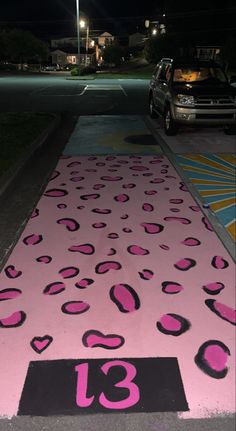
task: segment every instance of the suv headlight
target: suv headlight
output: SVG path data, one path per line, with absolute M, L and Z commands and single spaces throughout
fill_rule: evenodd
M 194 106 L 194 96 L 181 94 L 178 94 L 177 97 L 177 104 L 187 106 Z

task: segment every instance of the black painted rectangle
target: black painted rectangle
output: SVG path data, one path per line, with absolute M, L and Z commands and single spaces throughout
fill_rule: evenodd
M 188 406 L 178 364 L 177 358 L 133 358 L 111 359 L 104 359 L 35 361 L 30 362 L 19 406 L 18 415 L 32 415 L 36 416 L 89 414 L 93 413 L 126 412 L 167 412 L 188 411 Z M 104 407 L 99 401 L 101 393 L 105 394 L 106 399 L 112 402 L 116 402 L 128 398 L 130 393 L 128 387 L 115 387 L 116 384 L 124 380 L 127 376 L 127 371 L 124 367 L 112 365 L 113 361 L 124 361 L 136 369 L 136 374 L 132 381 L 139 389 L 140 397 L 136 404 L 127 408 L 117 409 Z M 79 407 L 76 402 L 77 379 L 80 380 L 80 373 L 76 372 L 75 367 L 87 363 L 88 375 L 88 382 L 86 394 L 88 398 L 94 396 L 93 401 L 89 407 Z M 110 363 L 110 368 L 106 375 L 101 368 L 106 363 Z

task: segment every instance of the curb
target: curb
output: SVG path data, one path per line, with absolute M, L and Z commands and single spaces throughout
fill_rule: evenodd
M 46 140 L 55 130 L 59 126 L 60 120 L 60 116 L 53 113 L 54 119 L 50 125 L 34 140 L 32 144 L 22 155 L 19 160 L 16 161 L 0 178 L 0 199 L 8 188 L 21 172 L 36 150 L 42 146 Z
M 79 76 L 71 77 L 73 76 L 69 77 L 65 77 L 66 80 L 93 80 L 97 77 L 89 75 L 87 76 Z

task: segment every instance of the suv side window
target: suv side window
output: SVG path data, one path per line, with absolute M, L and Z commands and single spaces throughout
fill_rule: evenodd
M 169 66 L 169 64 L 167 63 L 163 63 L 160 70 L 158 77 L 159 81 L 160 80 L 166 81 L 166 75 L 167 69 Z

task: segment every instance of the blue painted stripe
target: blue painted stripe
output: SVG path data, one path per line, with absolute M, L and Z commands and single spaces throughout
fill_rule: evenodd
M 222 158 L 221 157 L 220 155 L 210 154 L 212 155 L 206 156 L 203 155 L 203 156 L 210 160 L 212 160 L 214 162 L 221 164 L 226 167 L 230 168 L 235 169 L 236 167 L 234 163 L 231 163 L 226 161 Z M 236 163 L 236 158 L 235 161 Z
M 203 191 L 204 190 L 220 190 L 224 191 L 225 190 L 232 189 L 232 191 L 236 191 L 235 186 L 236 185 L 218 185 L 210 184 L 212 185 L 206 184 L 198 184 L 194 183 L 194 184 L 198 189 Z
M 233 179 L 228 178 L 224 178 L 221 176 L 210 175 L 206 173 L 201 173 L 190 171 L 185 171 L 189 178 L 194 179 L 198 179 L 207 180 L 211 181 L 211 180 L 215 181 L 219 181 L 226 182 L 230 184 L 234 184 L 234 179 L 232 178 Z
M 225 225 L 233 221 L 235 218 L 236 205 L 235 204 L 229 207 L 225 208 L 224 208 L 219 211 L 216 212 L 217 217 L 222 221 L 224 225 Z
M 203 196 L 204 200 L 209 203 L 214 203 L 219 201 L 223 201 L 224 199 L 235 198 L 235 194 L 233 193 L 229 193 L 227 194 L 214 195 L 208 196 Z
M 181 156 L 177 156 L 178 159 L 183 168 L 186 167 L 186 168 L 193 167 L 200 169 L 203 169 L 207 171 L 212 172 L 216 175 L 217 174 L 231 176 L 234 178 L 234 173 L 223 171 L 222 169 L 209 166 L 209 165 L 199 162 L 188 159 Z

